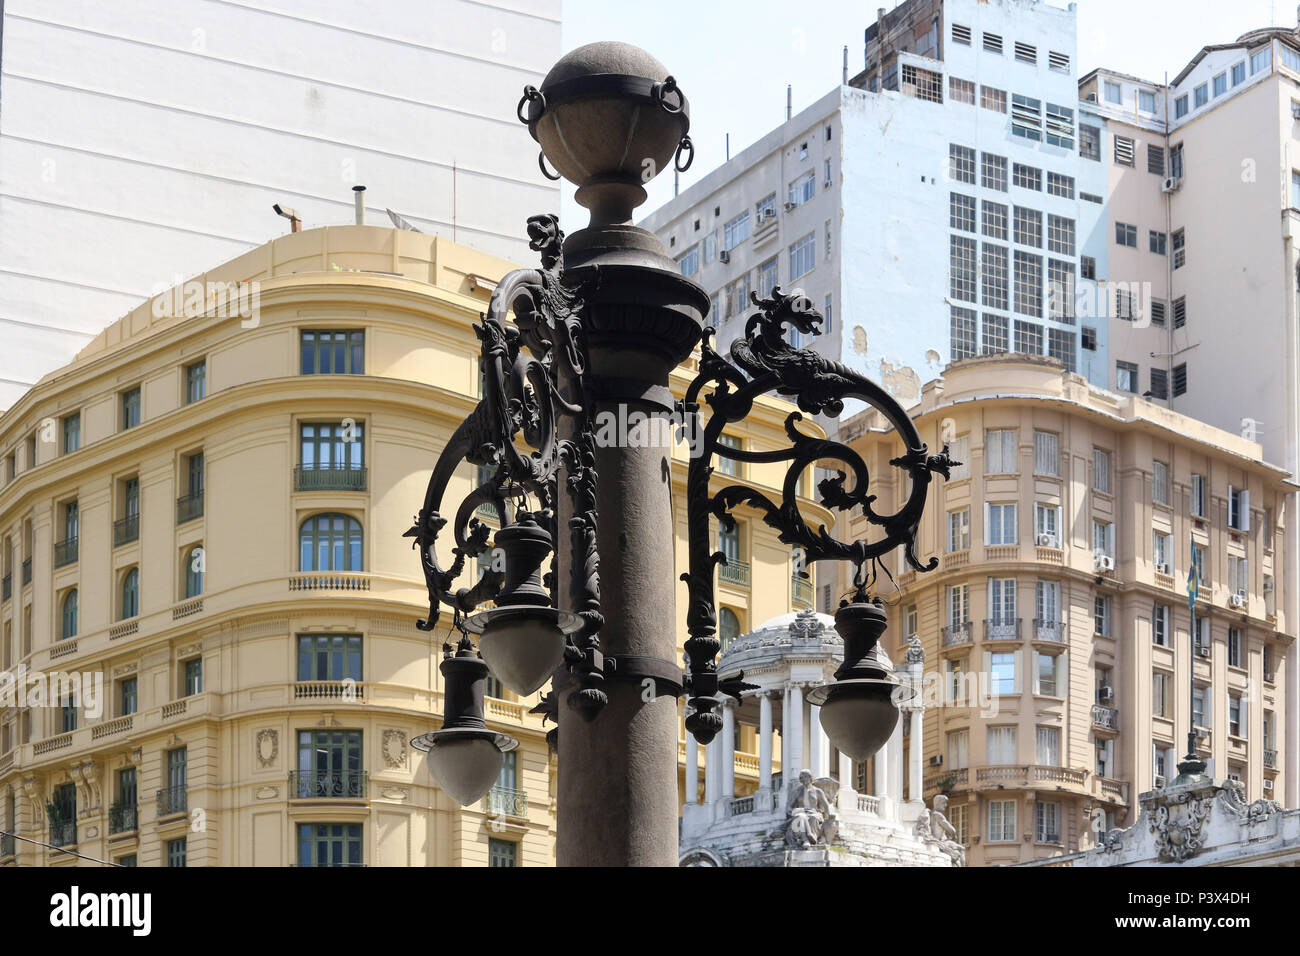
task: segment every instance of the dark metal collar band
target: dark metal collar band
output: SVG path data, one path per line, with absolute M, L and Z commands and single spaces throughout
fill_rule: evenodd
M 643 100 L 648 105 L 660 106 L 665 112 L 680 115 L 684 134 L 688 131 L 690 122 L 688 101 L 671 76 L 660 82 L 643 76 L 620 74 L 590 74 L 563 80 L 542 88 L 539 95 L 526 95 L 519 105 L 519 118 L 532 127 L 546 112 L 559 105 L 592 98 L 622 98 Z

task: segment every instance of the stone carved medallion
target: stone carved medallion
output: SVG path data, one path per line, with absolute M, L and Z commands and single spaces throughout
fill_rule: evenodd
M 256 736 L 256 753 L 259 767 L 264 768 L 272 767 L 276 763 L 278 756 L 278 730 L 268 728 L 259 731 Z
M 385 762 L 388 767 L 398 769 L 406 769 L 408 762 L 407 737 L 403 731 L 395 729 L 384 729 L 382 737 L 382 751 Z
M 1182 863 L 1194 855 L 1201 847 L 1206 835 L 1205 828 L 1213 803 L 1213 797 L 1202 797 L 1191 794 L 1180 794 L 1172 797 L 1165 803 L 1156 807 L 1150 824 L 1151 830 L 1155 833 L 1158 856 L 1163 861 Z
M 274 799 L 279 796 L 279 788 L 274 786 L 263 786 L 255 789 L 254 794 L 257 799 L 262 800 Z

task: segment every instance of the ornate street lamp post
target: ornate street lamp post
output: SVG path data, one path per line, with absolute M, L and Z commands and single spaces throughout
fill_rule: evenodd
M 489 666 L 506 685 L 524 695 L 553 680 L 541 710 L 558 722 L 557 864 L 562 865 L 675 865 L 677 861 L 677 696 L 688 694 L 687 730 L 705 744 L 721 729 L 721 694 L 737 696 L 746 686 L 740 678 L 719 681 L 713 579 L 722 555 L 711 550 L 710 515 L 726 524 L 737 505 L 755 509 L 810 561 L 849 560 L 857 569 L 854 588 L 835 616 L 846 647 L 845 664 L 824 692 L 823 723 L 834 745 L 860 760 L 877 750 L 896 724 L 898 687 L 873 651 L 886 622 L 878 600 L 868 596 L 883 556 L 902 544 L 912 566 L 925 571 L 913 549 L 932 471 L 947 474 L 947 453 L 930 457 L 905 411 L 865 376 L 785 342 L 788 326 L 814 334 L 823 319 L 798 292 L 761 301 L 727 360 L 710 346 L 705 291 L 684 277 L 658 238 L 630 222 L 650 179 L 670 162 L 690 166 L 689 104 L 660 62 L 634 46 L 608 41 L 579 48 L 557 62 L 539 88 L 527 87 L 517 111 L 543 149 L 538 161 L 577 185 L 576 199 L 592 213 L 588 227 L 565 239 L 554 215 L 529 219 L 530 247 L 540 254 L 541 269 L 515 271 L 500 281 L 477 333 L 482 343 L 483 399 L 441 453 L 410 536 L 419 552 L 430 595 L 430 616 L 418 626 L 432 631 L 445 604 L 464 637 L 445 648 L 446 710 L 443 729 L 418 739 L 438 783 L 462 804 L 482 797 L 512 740 L 484 728 L 481 690 Z M 895 515 L 873 511 L 866 465 L 848 446 L 800 433 L 795 412 L 786 422 L 790 448 L 758 454 L 720 445 L 722 426 L 746 417 L 756 396 L 773 391 L 795 398 L 804 413 L 837 415 L 848 397 L 879 407 L 898 431 L 907 452 L 893 463 L 912 475 L 910 498 Z M 696 438 L 688 473 L 689 540 L 687 674 L 677 666 L 671 457 L 671 421 Z M 843 462 L 849 470 L 820 483 L 821 502 L 846 513 L 858 510 L 884 533 L 874 542 L 842 542 L 805 524 L 794 500 L 802 472 L 828 459 Z M 709 491 L 714 456 L 761 463 L 789 462 L 780 504 L 745 485 Z M 491 475 L 458 505 L 453 520 L 454 562 L 444 569 L 436 553 L 445 490 L 454 470 L 467 460 Z M 700 373 L 680 403 L 668 389 L 669 373 L 702 342 Z M 478 581 L 456 588 L 469 559 L 491 553 Z M 501 524 L 489 550 L 490 529 L 474 516 L 484 503 L 495 508 Z M 637 423 L 611 441 L 602 423 Z M 478 633 L 480 662 L 468 633 Z M 711 410 L 701 425 L 701 402 Z

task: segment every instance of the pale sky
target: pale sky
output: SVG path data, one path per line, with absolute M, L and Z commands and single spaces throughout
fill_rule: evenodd
M 610 38 L 635 43 L 656 56 L 677 79 L 691 101 L 691 136 L 697 150 L 693 166 L 680 180 L 682 190 L 725 161 L 725 134 L 730 133 L 732 156 L 785 120 L 786 84 L 793 84 L 793 107 L 796 114 L 841 82 L 842 48 L 848 44 L 850 77 L 863 69 L 865 28 L 875 20 L 876 6 L 896 7 L 894 0 L 816 0 L 810 3 L 762 0 L 563 0 L 563 49 Z M 1175 76 L 1202 46 L 1232 41 L 1249 30 L 1272 25 L 1296 26 L 1296 4 L 1268 0 L 1079 0 L 1078 66 L 1080 75 L 1101 66 L 1156 81 Z M 637 211 L 638 218 L 672 197 L 673 175 L 668 170 L 651 184 L 649 201 Z M 562 183 L 564 228 L 571 233 L 586 223 L 586 213 L 572 202 L 572 188 Z

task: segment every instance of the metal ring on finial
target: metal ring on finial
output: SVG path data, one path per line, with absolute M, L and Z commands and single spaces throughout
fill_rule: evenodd
M 670 75 L 663 81 L 652 86 L 652 94 L 664 111 L 671 114 L 681 113 L 685 102 L 684 96 L 677 86 L 675 78 Z M 677 97 L 677 106 L 671 106 L 664 97 L 675 93 Z
M 534 101 L 540 101 L 540 109 L 537 119 L 546 112 L 547 104 L 545 96 L 540 90 L 533 86 L 527 85 L 517 106 L 517 116 L 521 123 L 528 126 L 530 119 L 524 115 L 524 106 Z
M 674 159 L 674 166 L 677 172 L 685 172 L 689 169 L 693 162 L 695 152 L 693 144 L 689 136 L 683 136 L 677 148 Z M 681 159 L 684 150 L 686 155 L 686 160 L 683 166 Z
M 555 182 L 563 178 L 558 174 L 553 175 L 548 171 L 546 167 L 544 151 L 539 151 L 538 161 L 539 168 L 544 177 Z

